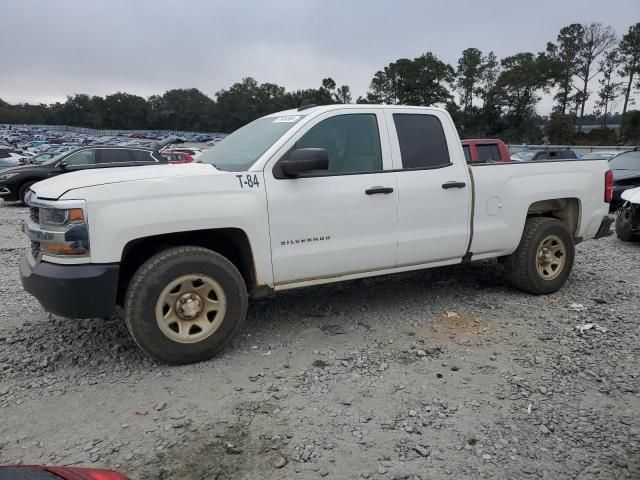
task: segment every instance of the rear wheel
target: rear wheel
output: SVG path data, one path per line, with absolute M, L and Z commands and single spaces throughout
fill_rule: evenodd
M 224 257 L 212 251 L 198 247 L 175 247 L 161 252 L 144 263 L 134 275 L 127 290 L 125 302 L 125 319 L 131 335 L 142 350 L 162 361 L 173 364 L 194 363 L 212 358 L 226 346 L 240 329 L 247 312 L 248 297 L 244 280 L 234 265 Z
M 18 200 L 25 206 L 27 206 L 25 199 L 27 193 L 32 185 L 36 183 L 37 182 L 27 182 L 21 186 L 18 191 Z
M 565 283 L 571 271 L 574 259 L 574 246 L 573 239 L 563 223 L 555 218 L 536 217 L 527 219 L 520 243 L 516 251 L 511 255 L 505 258 L 504 265 L 511 283 L 518 289 L 535 294 L 548 294 L 558 291 Z
M 640 236 L 633 233 L 632 227 L 633 213 L 630 208 L 621 208 L 618 212 L 616 216 L 615 229 L 617 237 L 621 240 L 627 242 L 636 241 L 640 241 Z

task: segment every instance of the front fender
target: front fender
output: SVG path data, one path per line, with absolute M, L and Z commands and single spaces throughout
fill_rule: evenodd
M 61 199 L 83 199 L 87 203 L 92 263 L 113 263 L 120 262 L 125 245 L 131 241 L 150 236 L 188 231 L 222 228 L 237 228 L 245 232 L 251 245 L 258 284 L 273 284 L 273 278 L 270 257 L 270 248 L 266 197 L 262 173 L 251 172 L 251 177 L 258 179 L 251 187 L 239 181 L 238 175 L 249 175 L 245 173 L 217 172 L 211 175 L 146 179 L 75 189 L 65 194 Z

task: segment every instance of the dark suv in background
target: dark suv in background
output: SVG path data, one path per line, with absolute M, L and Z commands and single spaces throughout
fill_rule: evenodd
M 90 146 L 75 149 L 53 157 L 41 164 L 21 166 L 0 170 L 0 198 L 6 201 L 21 201 L 24 205 L 24 198 L 30 186 L 39 181 L 59 175 L 75 171 L 98 168 L 138 166 L 147 165 L 155 165 L 168 162 L 158 152 L 158 148 L 102 146 Z
M 624 202 L 620 197 L 625 190 L 640 187 L 640 147 L 637 147 L 632 150 L 621 153 L 617 155 L 609 160 L 609 166 L 613 173 L 613 194 L 611 204 L 611 211 L 617 210 Z

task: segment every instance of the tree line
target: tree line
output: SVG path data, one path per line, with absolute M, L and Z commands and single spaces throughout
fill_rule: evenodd
M 375 73 L 366 94 L 356 99 L 355 103 L 371 103 L 444 106 L 451 114 L 463 137 L 499 137 L 514 143 L 538 143 L 545 140 L 551 143 L 597 143 L 640 142 L 640 111 L 629 109 L 640 86 L 640 23 L 633 24 L 620 39 L 613 28 L 599 23 L 582 24 L 576 23 L 561 28 L 554 43 L 549 41 L 542 52 L 521 52 L 499 60 L 493 52 L 484 53 L 476 48 L 464 49 L 455 67 L 446 63 L 430 51 L 414 59 L 400 58 Z M 306 99 L 318 105 L 336 103 L 353 103 L 349 85 L 338 86 L 332 78 L 324 78 L 318 88 L 291 91 L 272 83 L 260 83 L 250 77 L 217 92 L 214 100 L 195 88 L 176 89 L 146 98 L 122 92 L 103 97 L 78 94 L 68 97 L 64 103 L 11 105 L 0 99 L 0 123 L 61 124 L 102 129 L 149 129 L 230 132 L 259 117 L 276 111 L 297 107 Z M 536 107 L 543 96 L 553 93 L 553 111 L 547 118 L 536 115 Z M 620 133 L 605 127 L 617 118 L 621 121 Z M 612 105 L 622 102 L 622 115 L 611 115 Z M 600 127 L 583 132 L 583 125 L 596 121 Z M 586 112 L 587 101 L 596 99 L 594 112 Z M 595 79 L 598 91 L 590 91 Z

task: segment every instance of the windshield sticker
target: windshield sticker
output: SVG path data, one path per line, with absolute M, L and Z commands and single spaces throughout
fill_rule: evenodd
M 272 122 L 275 123 L 293 123 L 297 121 L 302 117 L 300 116 L 281 116 L 283 117 L 278 117 Z

